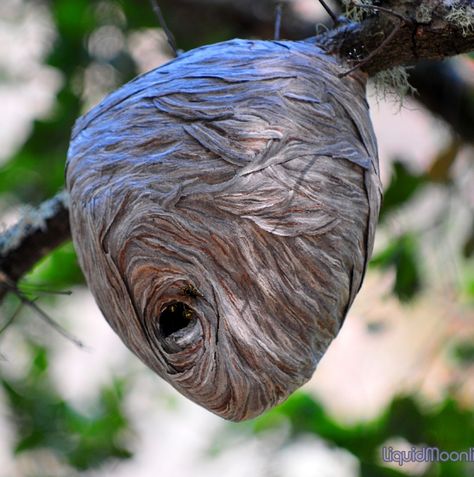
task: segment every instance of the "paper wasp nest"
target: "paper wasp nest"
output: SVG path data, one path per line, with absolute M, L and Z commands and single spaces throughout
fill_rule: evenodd
M 104 316 L 123 341 L 141 360 L 184 395 L 222 417 L 235 421 L 254 417 L 283 400 L 311 377 L 317 364 L 338 331 L 361 283 L 372 246 L 381 197 L 376 143 L 368 113 L 364 78 L 358 74 L 339 79 L 343 66 L 309 42 L 233 41 L 196 49 L 132 81 L 116 91 L 76 123 L 68 156 L 67 185 L 71 198 L 70 211 L 73 239 L 85 277 Z

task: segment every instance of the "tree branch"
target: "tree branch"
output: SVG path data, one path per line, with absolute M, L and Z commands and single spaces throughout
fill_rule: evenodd
M 37 209 L 28 209 L 17 223 L 0 235 L 0 301 L 10 288 L 9 283 L 15 283 L 40 260 L 64 242 L 70 239 L 68 207 L 68 197 L 66 192 L 61 192 L 51 199 L 42 203 Z
M 396 26 L 400 23 L 400 28 L 380 52 L 361 68 L 371 76 L 383 70 L 398 66 L 414 65 L 422 60 L 437 60 L 474 50 L 474 3 L 470 0 L 456 3 L 456 11 L 446 3 L 429 0 L 421 3 L 424 7 L 423 15 L 420 14 L 420 3 L 393 0 L 387 3 L 395 13 L 404 17 L 405 21 L 384 12 L 377 12 L 359 23 L 348 23 L 315 37 L 315 42 L 330 53 L 346 59 L 359 61 L 378 48 L 381 43 L 390 36 Z

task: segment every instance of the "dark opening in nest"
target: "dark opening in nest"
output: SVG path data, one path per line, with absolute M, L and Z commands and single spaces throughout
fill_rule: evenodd
M 186 328 L 192 322 L 195 315 L 193 310 L 185 304 L 181 302 L 174 302 L 167 305 L 160 314 L 159 321 L 159 330 L 161 335 L 166 338 L 175 333 Z

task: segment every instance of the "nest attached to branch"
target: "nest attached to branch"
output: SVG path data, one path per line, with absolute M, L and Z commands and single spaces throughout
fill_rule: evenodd
M 376 144 L 365 98 L 365 78 L 359 73 L 338 79 L 345 67 L 309 42 L 242 41 L 236 40 L 195 49 L 121 87 L 77 122 L 69 150 L 67 172 L 73 240 L 88 283 L 103 314 L 124 343 L 155 372 L 190 399 L 228 420 L 250 419 L 280 402 L 312 376 L 316 365 L 339 330 L 361 284 L 371 250 L 381 198 Z

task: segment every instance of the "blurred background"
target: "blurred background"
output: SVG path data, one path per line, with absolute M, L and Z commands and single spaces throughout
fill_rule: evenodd
M 400 85 L 391 90 L 387 74 L 369 83 L 369 103 L 378 140 L 385 196 L 373 259 L 363 287 L 341 331 L 322 360 L 312 380 L 280 406 L 257 419 L 239 424 L 226 422 L 185 399 L 143 366 L 122 344 L 107 325 L 86 288 L 71 244 L 66 244 L 45 259 L 21 281 L 21 286 L 48 314 L 87 345 L 82 350 L 53 331 L 29 309 L 21 308 L 15 296 L 7 296 L 0 308 L 0 327 L 15 315 L 15 321 L 0 334 L 0 477 L 116 476 L 121 477 L 181 476 L 330 477 L 466 477 L 474 475 L 474 462 L 387 464 L 380 455 L 383 445 L 399 450 L 430 446 L 459 451 L 474 447 L 474 94 L 474 56 L 464 55 L 439 64 L 422 64 L 407 73 L 417 93 Z M 31 207 L 52 196 L 63 187 L 64 165 L 71 129 L 76 118 L 126 81 L 171 59 L 171 51 L 147 0 L 1 0 L 0 5 L 0 224 L 3 230 Z M 269 0 L 162 0 L 160 4 L 181 50 L 236 37 L 272 39 L 276 3 Z M 329 19 L 315 0 L 292 0 L 283 4 L 282 38 L 303 39 L 323 30 Z M 72 296 L 57 296 L 45 292 L 72 289 Z

